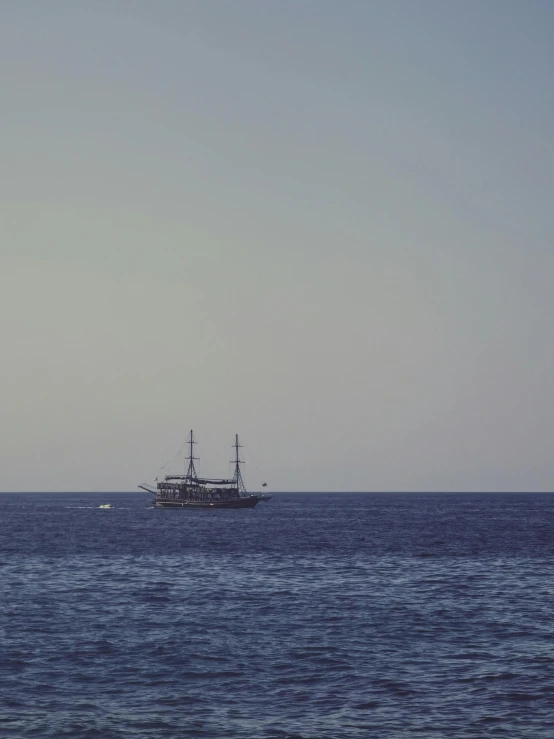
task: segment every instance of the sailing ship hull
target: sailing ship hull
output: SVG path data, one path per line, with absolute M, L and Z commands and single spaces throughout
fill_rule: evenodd
M 157 499 L 153 505 L 158 508 L 176 508 L 199 509 L 219 509 L 224 508 L 228 509 L 247 508 L 252 508 L 256 506 L 258 502 L 262 499 L 261 496 L 251 495 L 236 499 L 210 502 L 206 501 L 179 500 Z

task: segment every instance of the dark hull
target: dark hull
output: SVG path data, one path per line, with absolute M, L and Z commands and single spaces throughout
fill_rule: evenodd
M 212 502 L 202 501 L 196 501 L 161 499 L 156 499 L 154 506 L 160 508 L 212 509 L 219 508 L 233 509 L 242 508 L 252 508 L 256 506 L 258 502 L 262 499 L 261 496 L 251 495 L 245 497 L 224 501 L 216 501 Z

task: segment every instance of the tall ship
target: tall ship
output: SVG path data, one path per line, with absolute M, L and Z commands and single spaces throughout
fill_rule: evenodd
M 235 467 L 232 479 L 207 478 L 198 476 L 195 466 L 194 446 L 196 443 L 192 429 L 187 442 L 189 450 L 187 471 L 185 475 L 165 475 L 161 481 L 156 478 L 156 486 L 144 483 L 137 487 L 155 495 L 154 506 L 166 508 L 252 508 L 261 500 L 267 500 L 270 496 L 259 494 L 247 494 L 241 472 L 240 465 L 244 463 L 239 458 L 240 443 L 237 434 L 233 446 L 235 453 L 233 462 Z

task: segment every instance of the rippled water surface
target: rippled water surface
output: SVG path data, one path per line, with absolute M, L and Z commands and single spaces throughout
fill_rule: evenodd
M 509 737 L 543 739 L 554 737 L 554 654 L 553 629 L 554 495 L 475 495 L 281 494 L 252 510 L 172 511 L 150 509 L 142 494 L 0 494 L 0 736 L 119 739 L 196 737 L 217 739 L 462 738 Z M 112 510 L 97 508 L 110 501 Z

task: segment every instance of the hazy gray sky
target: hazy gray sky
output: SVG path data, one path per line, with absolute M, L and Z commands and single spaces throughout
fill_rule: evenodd
M 245 444 L 247 486 L 254 490 L 265 478 L 271 490 L 552 490 L 554 486 L 554 289 L 554 3 L 543 0 L 0 0 L 1 138 L 0 271 L 2 490 L 128 490 L 156 474 L 194 428 L 198 437 L 201 473 L 225 474 L 235 431 Z

